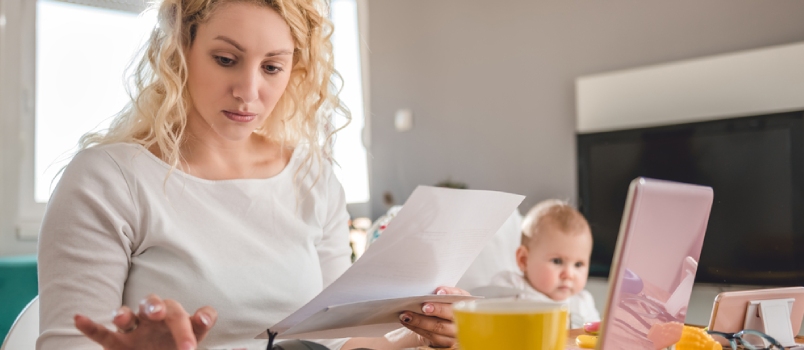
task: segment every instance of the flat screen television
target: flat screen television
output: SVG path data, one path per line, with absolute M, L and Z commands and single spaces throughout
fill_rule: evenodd
M 804 285 L 804 111 L 772 114 L 666 126 L 581 134 L 577 136 L 579 183 L 579 209 L 588 218 L 594 238 L 590 276 L 608 276 L 630 180 L 639 176 L 711 186 L 714 190 L 714 201 L 695 282 L 726 284 L 773 285 Z

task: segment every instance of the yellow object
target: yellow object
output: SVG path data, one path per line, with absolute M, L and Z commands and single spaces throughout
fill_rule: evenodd
M 594 349 L 596 346 L 598 337 L 594 335 L 581 335 L 577 336 L 575 341 L 577 346 L 581 348 L 588 349 Z
M 567 335 L 568 313 L 566 305 L 553 303 L 514 299 L 500 300 L 489 299 L 460 302 L 453 305 L 455 323 L 457 327 L 459 347 L 463 350 L 513 349 L 522 350 L 565 350 Z
M 684 326 L 683 329 L 681 339 L 675 346 L 675 350 L 722 350 L 721 344 L 712 338 L 704 329 L 696 327 Z

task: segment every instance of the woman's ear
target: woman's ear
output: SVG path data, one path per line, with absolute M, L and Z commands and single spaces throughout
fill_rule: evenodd
M 517 250 L 516 253 L 516 261 L 520 271 L 524 273 L 526 269 L 529 251 L 527 247 L 523 245 L 520 245 Z

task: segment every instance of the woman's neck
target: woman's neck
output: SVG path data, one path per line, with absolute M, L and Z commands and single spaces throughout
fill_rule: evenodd
M 181 146 L 180 151 L 181 155 L 179 169 L 193 176 L 210 180 L 251 179 L 270 178 L 280 173 L 288 164 L 293 152 L 293 147 L 284 147 L 260 134 L 252 133 L 247 137 L 241 140 L 228 140 L 221 137 L 207 128 L 188 121 L 185 140 Z M 155 155 L 165 160 L 158 147 L 154 146 L 149 150 Z
M 277 143 L 260 134 L 252 132 L 241 139 L 229 139 L 211 126 L 192 109 L 188 116 L 186 131 L 187 137 L 181 148 L 182 159 L 181 166 L 185 172 L 198 177 L 213 180 L 263 178 L 270 178 L 280 173 L 288 165 L 293 149 L 283 147 Z
M 288 165 L 293 149 L 284 148 L 261 135 L 254 133 L 244 140 L 235 142 L 218 142 L 214 139 L 194 137 L 191 133 L 182 147 L 181 153 L 183 158 L 181 165 L 184 171 L 194 176 L 211 180 L 262 178 L 270 178 L 280 173 Z

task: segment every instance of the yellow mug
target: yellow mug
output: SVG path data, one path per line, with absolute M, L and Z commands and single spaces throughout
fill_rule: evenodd
M 565 350 L 567 343 L 568 310 L 566 304 L 517 299 L 490 299 L 482 300 L 463 301 L 453 304 L 454 318 L 457 327 L 459 348 L 463 350 L 512 349 L 523 350 Z

